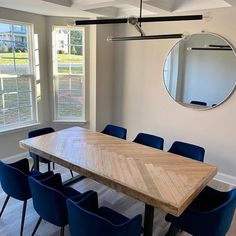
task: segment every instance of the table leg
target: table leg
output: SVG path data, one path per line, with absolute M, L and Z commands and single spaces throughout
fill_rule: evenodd
M 39 158 L 37 154 L 33 160 L 33 164 L 34 166 L 33 165 L 34 170 L 40 171 L 39 170 Z
M 144 236 L 152 236 L 153 231 L 153 227 L 154 211 L 154 207 L 147 204 L 145 204 L 145 208 L 144 225 Z

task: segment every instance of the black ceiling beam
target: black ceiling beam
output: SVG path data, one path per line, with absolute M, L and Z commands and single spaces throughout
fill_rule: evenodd
M 101 24 L 113 24 L 128 23 L 128 18 L 118 18 L 116 19 L 105 19 L 89 20 L 76 20 L 75 23 L 77 25 L 86 25 Z
M 182 16 L 170 16 L 152 17 L 147 17 L 137 18 L 138 20 L 138 22 L 157 22 L 176 21 L 180 21 L 197 20 L 201 20 L 203 19 L 203 15 L 186 15 Z M 105 19 L 87 20 L 76 20 L 75 23 L 77 25 L 84 25 L 103 24 L 115 24 L 128 23 L 128 18 L 116 18 L 114 19 Z

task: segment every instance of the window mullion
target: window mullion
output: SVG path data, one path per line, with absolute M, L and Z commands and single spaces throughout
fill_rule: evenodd
M 72 85 L 71 80 L 71 76 L 69 76 L 69 81 L 70 95 L 70 114 L 72 117 L 72 88 L 71 83 Z
M 1 78 L 1 82 L 2 96 L 3 111 L 3 119 L 4 127 L 6 125 L 5 112 L 5 100 L 4 89 L 3 82 L 3 78 Z
M 14 29 L 12 24 L 11 27 L 11 33 L 12 37 L 11 35 L 12 39 L 12 45 L 14 45 L 13 50 L 13 56 L 14 68 L 15 74 L 16 72 L 16 60 L 15 62 L 16 58 L 15 49 L 16 46 L 15 41 L 15 37 L 13 31 L 14 33 Z
M 19 91 L 18 87 L 19 89 L 18 84 L 18 78 L 16 78 L 17 93 L 17 104 L 18 118 L 18 122 L 22 121 L 20 119 L 20 106 L 19 95 Z

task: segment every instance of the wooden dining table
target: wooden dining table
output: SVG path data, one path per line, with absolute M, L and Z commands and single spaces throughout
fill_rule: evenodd
M 107 186 L 115 190 L 123 193 L 145 203 L 144 226 L 144 236 L 152 235 L 153 227 L 154 208 L 158 208 L 175 216 L 180 216 L 181 214 L 201 191 L 214 176 L 217 172 L 217 167 L 174 154 L 139 144 L 82 128 L 78 127 L 73 127 L 45 135 L 20 141 L 20 147 L 61 165 Z

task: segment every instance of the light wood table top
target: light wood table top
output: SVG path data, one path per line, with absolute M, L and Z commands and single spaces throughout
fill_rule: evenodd
M 159 208 L 178 217 L 214 176 L 217 172 L 217 168 L 211 165 L 149 147 L 96 132 L 77 127 L 67 129 L 37 137 L 20 141 L 20 147 L 43 157 L 106 185 L 116 190 L 124 193 L 154 207 Z

